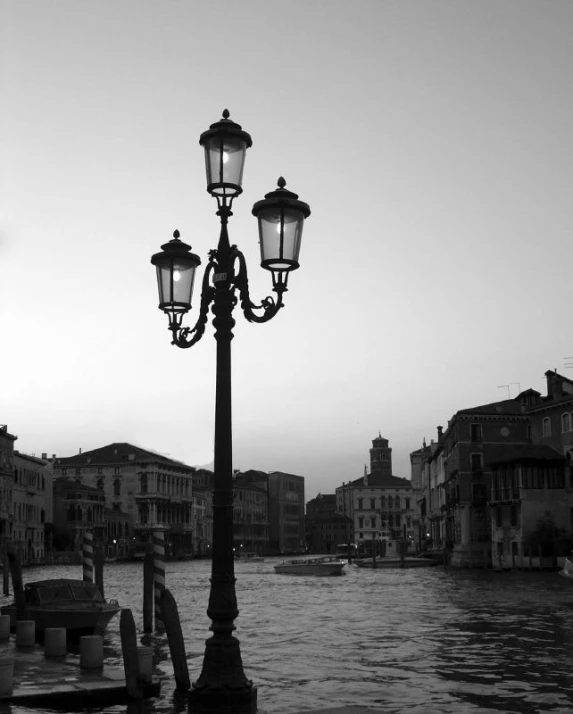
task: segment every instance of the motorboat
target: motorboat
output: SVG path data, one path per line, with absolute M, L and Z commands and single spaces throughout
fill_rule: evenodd
M 245 552 L 235 556 L 235 560 L 242 562 L 264 562 L 264 558 L 259 556 L 254 552 Z
M 573 579 L 573 561 L 566 557 L 564 563 L 563 569 L 559 571 L 559 574 L 563 576 L 568 578 Z
M 436 566 L 439 562 L 435 559 L 422 557 L 404 557 L 404 558 L 392 556 L 377 556 L 374 563 L 372 558 L 367 558 L 355 559 L 354 564 L 360 568 L 373 568 L 428 567 Z
M 331 576 L 342 574 L 346 563 L 336 556 L 319 556 L 315 557 L 299 558 L 286 560 L 279 564 L 274 566 L 275 572 L 282 574 Z
M 48 628 L 66 628 L 68 638 L 74 639 L 84 635 L 103 634 L 110 621 L 121 609 L 117 601 L 104 599 L 98 587 L 92 582 L 75 579 L 59 578 L 26 583 L 23 590 L 26 619 L 33 619 L 36 624 L 36 632 L 41 633 Z M 15 602 L 0 608 L 1 613 L 10 615 L 11 629 L 16 629 L 17 609 Z

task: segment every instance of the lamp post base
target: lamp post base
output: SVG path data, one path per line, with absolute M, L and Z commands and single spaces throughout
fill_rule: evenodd
M 188 693 L 188 710 L 193 714 L 257 714 L 257 687 L 247 687 L 239 689 L 214 689 L 206 687 L 199 689 L 193 687 Z

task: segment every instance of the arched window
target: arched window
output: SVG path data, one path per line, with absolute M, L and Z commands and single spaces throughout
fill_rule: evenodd
M 562 432 L 567 432 L 571 430 L 571 414 L 569 413 L 564 413 L 561 418 L 562 422 Z
M 104 489 L 104 483 L 103 478 L 99 478 L 97 481 L 97 488 L 99 491 L 103 491 Z
M 114 495 L 119 497 L 121 489 L 121 484 L 120 479 L 115 479 L 114 482 Z
M 551 436 L 551 421 L 549 417 L 544 417 L 542 423 L 542 436 L 547 437 Z
M 386 498 L 383 494 L 383 496 L 381 496 L 381 509 L 385 509 L 386 507 Z

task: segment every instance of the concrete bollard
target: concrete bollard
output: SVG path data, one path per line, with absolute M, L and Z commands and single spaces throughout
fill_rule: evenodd
M 45 657 L 64 657 L 67 653 L 67 649 L 66 628 L 46 628 L 44 632 L 44 650 Z
M 16 647 L 33 647 L 35 643 L 35 620 L 19 620 L 16 624 Z
M 141 681 L 144 684 L 152 684 L 152 665 L 153 651 L 151 647 L 140 646 L 137 648 L 139 668 Z
M 10 615 L 0 615 L 0 641 L 4 641 L 9 639 L 10 631 L 10 622 L 11 620 Z
M 13 680 L 14 662 L 13 658 L 5 658 L 0 659 L 0 697 L 11 695 L 13 690 Z
M 103 668 L 103 637 L 96 635 L 80 636 L 80 668 L 87 670 L 99 669 Z

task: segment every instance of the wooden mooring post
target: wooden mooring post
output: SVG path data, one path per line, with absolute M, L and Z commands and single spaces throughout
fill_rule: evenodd
M 12 582 L 14 592 L 17 616 L 17 620 L 26 620 L 26 609 L 23 584 L 21 562 L 18 557 L 16 549 L 13 543 L 8 543 L 7 548 L 7 556 Z
M 104 588 L 104 575 L 103 571 L 104 563 L 104 548 L 102 543 L 98 543 L 95 547 L 94 554 L 94 567 L 95 583 L 103 597 L 105 597 Z
M 189 690 L 191 686 L 181 625 L 176 603 L 174 598 L 170 591 L 164 588 L 161 593 L 160 599 L 163 621 L 165 626 L 174 672 L 176 684 L 176 688 L 180 690 Z
M 144 633 L 151 633 L 153 629 L 154 592 L 154 562 L 153 545 L 150 541 L 147 546 L 143 567 L 143 629 Z
M 10 592 L 10 572 L 8 559 L 7 552 L 7 542 L 5 539 L 2 545 L 2 551 L 1 555 L 3 563 L 3 592 L 4 596 L 9 596 Z
M 133 615 L 131 609 L 122 609 L 120 616 L 120 632 L 127 693 L 129 697 L 136 699 L 142 698 L 142 686 L 140 672 L 136 629 Z
M 83 581 L 94 583 L 93 551 L 93 536 L 90 531 L 86 531 L 83 533 L 82 544 L 82 559 Z
M 154 572 L 154 589 L 155 631 L 160 632 L 164 631 L 165 627 L 162 618 L 160 602 L 161 593 L 165 587 L 165 540 L 163 528 L 155 528 L 153 532 L 153 548 L 154 560 L 153 564 Z

